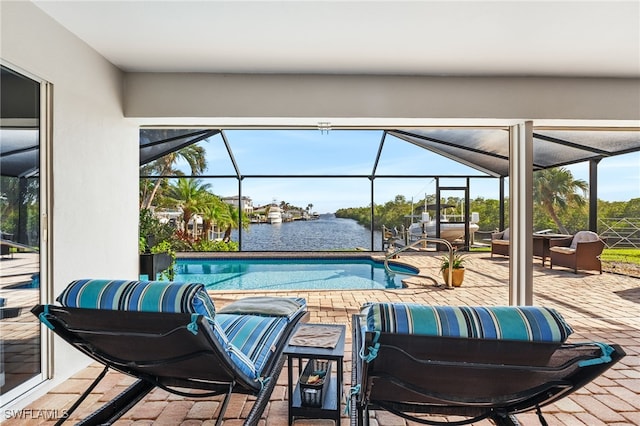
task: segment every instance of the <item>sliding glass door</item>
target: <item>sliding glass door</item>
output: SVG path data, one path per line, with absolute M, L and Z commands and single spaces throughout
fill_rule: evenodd
M 0 406 L 4 406 L 14 398 L 45 378 L 46 353 L 45 334 L 36 317 L 31 314 L 30 309 L 43 301 L 47 281 L 45 272 L 46 236 L 42 234 L 46 227 L 46 175 L 43 170 L 46 134 L 46 121 L 42 116 L 46 111 L 47 85 L 3 65 L 1 69 L 0 146 L 0 356 Z

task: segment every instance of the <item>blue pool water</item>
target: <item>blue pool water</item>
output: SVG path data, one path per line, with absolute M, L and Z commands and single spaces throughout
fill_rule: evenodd
M 385 269 L 383 263 L 374 261 L 369 258 L 328 258 L 228 259 L 215 259 L 185 258 L 177 259 L 175 281 L 204 283 L 209 290 L 300 290 L 363 289 L 391 289 L 404 287 L 401 280 L 407 278 L 407 274 L 414 274 L 418 272 L 413 268 L 390 264 L 390 268 L 398 273 L 389 274 Z
M 31 275 L 31 281 L 28 281 L 8 286 L 5 288 L 12 289 L 37 289 L 40 287 L 39 278 L 39 273 Z

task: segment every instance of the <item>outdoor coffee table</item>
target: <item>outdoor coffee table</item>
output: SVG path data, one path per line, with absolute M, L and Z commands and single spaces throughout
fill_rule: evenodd
M 543 234 L 535 233 L 533 235 L 533 255 L 538 256 L 542 258 L 542 266 L 545 267 L 546 258 L 550 257 L 550 239 L 564 238 L 571 237 L 571 235 L 564 234 L 560 234 L 552 233 L 554 234 L 547 233 Z
M 294 418 L 306 418 L 331 419 L 336 422 L 336 426 L 340 426 L 340 412 L 343 381 L 343 362 L 346 326 L 335 324 L 310 324 L 300 323 L 293 335 L 302 327 L 314 327 L 335 329 L 338 335 L 334 348 L 325 348 L 310 346 L 297 346 L 290 343 L 284 348 L 284 353 L 287 357 L 288 389 L 288 424 L 292 425 Z M 322 396 L 322 405 L 317 407 L 303 404 L 299 379 L 303 372 L 303 359 L 312 362 L 316 360 L 324 360 L 331 361 L 331 373 L 324 379 L 329 381 L 326 388 L 326 394 Z M 297 377 L 294 383 L 293 371 L 294 359 L 297 359 Z

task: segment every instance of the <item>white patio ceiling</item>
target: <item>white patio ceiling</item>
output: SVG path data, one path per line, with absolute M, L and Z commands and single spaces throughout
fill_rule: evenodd
M 37 1 L 36 5 L 122 70 L 154 72 L 273 73 L 365 74 L 501 76 L 640 77 L 640 3 L 636 1 L 253 1 Z
M 219 1 L 37 1 L 35 4 L 119 68 L 128 72 L 293 73 L 326 74 L 370 74 L 478 76 L 539 76 L 640 78 L 640 1 Z M 585 130 L 578 132 L 536 131 L 534 169 L 540 169 L 640 150 L 640 134 L 635 127 L 624 131 L 609 132 Z M 388 129 L 411 133 L 403 139 L 498 176 L 504 176 L 508 171 L 505 149 L 506 132 L 500 130 L 444 129 L 438 130 Z M 2 162 L 16 161 L 17 154 L 2 153 Z

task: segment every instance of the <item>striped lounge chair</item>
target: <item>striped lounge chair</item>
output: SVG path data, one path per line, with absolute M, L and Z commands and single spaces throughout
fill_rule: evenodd
M 73 281 L 57 299 L 61 306 L 38 305 L 31 311 L 59 336 L 82 352 L 105 365 L 104 371 L 67 413 L 74 411 L 110 368 L 138 378 L 131 386 L 112 401 L 83 420 L 83 424 L 103 424 L 115 421 L 153 389 L 158 387 L 176 394 L 190 397 L 226 395 L 218 415 L 219 424 L 232 393 L 254 394 L 257 398 L 244 424 L 256 424 L 265 408 L 284 363 L 282 352 L 296 324 L 307 315 L 305 299 L 262 297 L 242 299 L 216 312 L 214 304 L 202 285 L 167 282 L 110 280 L 86 280 Z
M 453 424 L 469 424 L 488 418 L 498 425 L 518 425 L 514 414 L 536 409 L 542 424 L 546 424 L 539 408 L 565 396 L 593 380 L 623 357 L 625 353 L 619 346 L 593 342 L 569 344 L 564 342 L 573 331 L 557 311 L 542 307 L 479 307 L 431 306 L 403 303 L 370 303 L 363 306 L 360 314 L 353 317 L 352 389 L 350 407 L 353 425 L 369 424 L 369 409 L 385 410 L 405 418 L 426 424 L 447 424 L 430 415 L 463 416 Z

